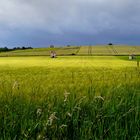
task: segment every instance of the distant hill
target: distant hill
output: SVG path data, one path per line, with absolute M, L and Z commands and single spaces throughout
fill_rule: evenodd
M 51 51 L 55 51 L 57 55 L 57 56 L 72 55 L 104 55 L 112 55 L 110 56 L 117 55 L 126 55 L 133 54 L 140 55 L 140 46 L 127 46 L 111 45 L 107 45 L 105 46 L 71 46 L 56 48 L 37 48 L 21 50 L 16 50 L 5 52 L 0 52 L 0 56 L 2 57 L 9 56 L 49 56 Z

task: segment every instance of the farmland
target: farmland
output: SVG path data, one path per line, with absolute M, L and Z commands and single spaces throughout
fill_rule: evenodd
M 0 56 L 48 56 L 50 55 L 50 51 L 56 51 L 57 53 L 57 55 L 63 55 L 61 56 L 66 55 L 72 55 L 73 53 L 76 54 L 79 49 L 79 47 L 62 47 L 60 48 L 38 48 L 23 50 L 18 50 L 2 53 L 0 53 Z
M 107 56 L 105 55 L 114 56 L 129 55 L 131 54 L 140 55 L 140 47 L 138 46 L 127 46 L 121 45 L 123 46 L 115 45 L 104 45 L 100 46 L 98 45 L 96 46 L 75 46 L 65 47 L 47 48 L 39 48 L 20 50 L 11 51 L 3 53 L 4 52 L 0 53 L 0 56 L 33 56 L 48 56 L 50 55 L 50 51 L 56 51 L 56 53 L 58 56 L 62 56 L 75 55 L 79 56 L 83 55 L 84 57 L 85 55 L 92 56 L 90 55 L 99 56 Z
M 135 47 L 130 47 L 130 50 L 121 48 L 105 46 L 102 48 L 88 46 L 84 47 L 59 48 L 55 49 L 59 57 L 52 59 L 48 56 L 42 56 L 45 55 L 49 55 L 50 48 L 16 51 L 1 53 L 0 62 L 0 140 L 35 140 L 33 139 L 42 140 L 73 140 L 117 140 L 132 139 L 136 140 L 140 139 L 140 67 L 137 66 L 137 60 L 140 59 L 138 55 L 136 60 L 129 60 L 127 55 L 131 52 L 139 54 L 139 48 Z M 70 54 L 77 54 L 74 56 L 70 56 Z M 119 57 L 114 55 L 119 54 Z

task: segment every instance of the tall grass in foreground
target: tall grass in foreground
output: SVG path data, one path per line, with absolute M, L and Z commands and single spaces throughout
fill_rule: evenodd
M 58 68 L 58 69 L 38 67 L 33 68 L 4 70 L 0 69 L 0 140 L 36 140 L 34 139 L 41 140 L 92 140 L 136 140 L 140 139 L 140 70 L 135 68 L 120 69 L 94 68 L 88 68 L 90 69 L 83 68 L 79 69 L 75 68 Z

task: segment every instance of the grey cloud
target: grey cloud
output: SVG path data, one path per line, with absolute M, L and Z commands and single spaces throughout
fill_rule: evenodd
M 1 0 L 0 3 L 0 38 L 8 40 L 12 36 L 15 40 L 16 34 L 24 34 L 22 39 L 26 38 L 27 34 L 26 32 L 29 32 L 31 39 L 35 36 L 32 32 L 39 31 L 40 36 L 44 35 L 48 36 L 52 35 L 52 40 L 58 35 L 68 39 L 69 40 L 76 42 L 76 40 L 71 38 L 74 34 L 80 37 L 81 35 L 86 36 L 97 36 L 99 37 L 103 35 L 111 33 L 110 35 L 110 39 L 115 40 L 111 38 L 111 34 L 115 34 L 124 36 L 128 36 L 130 34 L 140 34 L 139 23 L 140 25 L 140 1 L 138 0 L 79 0 L 10 0 Z M 88 42 L 88 39 L 85 40 Z M 63 43 L 63 39 L 62 40 Z

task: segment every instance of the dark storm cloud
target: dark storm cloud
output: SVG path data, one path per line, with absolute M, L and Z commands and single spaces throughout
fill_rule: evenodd
M 139 29 L 140 21 L 140 0 L 78 0 L 0 0 L 0 45 L 30 44 L 34 46 L 39 46 L 51 44 L 61 44 L 61 45 L 69 43 L 70 44 L 92 44 L 96 43 L 101 44 L 110 41 L 121 43 L 125 43 L 140 44 L 138 37 L 140 34 L 140 27 Z

